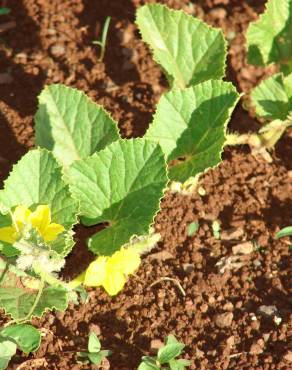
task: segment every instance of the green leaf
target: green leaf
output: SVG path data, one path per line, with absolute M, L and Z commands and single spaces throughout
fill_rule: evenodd
M 284 120 L 288 117 L 288 113 L 292 111 L 292 72 L 289 76 L 285 77 L 281 74 L 277 74 L 264 80 L 252 91 L 251 96 L 252 102 L 256 109 L 256 114 L 268 120 L 275 120 L 277 119 Z
M 36 298 L 37 293 L 33 291 L 28 291 L 28 289 L 16 288 L 6 288 L 0 287 L 0 307 L 5 310 L 6 314 L 10 314 L 13 319 L 20 319 L 25 317 L 29 312 Z M 51 310 L 56 309 L 62 311 L 66 309 L 68 305 L 68 301 L 67 290 L 62 287 L 58 286 L 50 286 L 44 289 L 40 299 L 34 311 L 32 316 L 41 317 L 43 313 L 47 310 Z
M 169 361 L 170 370 L 184 370 L 186 366 L 190 366 L 191 362 L 187 360 L 182 359 L 176 360 L 174 359 Z
M 89 336 L 88 345 L 88 351 L 93 353 L 95 352 L 99 352 L 101 349 L 101 344 L 98 338 L 94 332 L 90 332 Z
M 156 364 L 156 359 L 148 356 L 143 356 L 142 359 L 142 361 L 138 368 L 138 370 L 158 370 L 160 369 Z
M 168 335 L 166 342 L 166 345 L 173 344 L 175 344 L 180 343 L 178 341 L 173 334 L 169 334 L 171 335 Z
M 82 92 L 76 89 L 67 87 L 60 84 L 54 84 L 46 87 L 39 96 L 39 106 L 35 118 L 36 144 L 47 149 L 52 151 L 58 160 L 65 166 L 69 166 L 73 161 L 85 158 L 98 151 L 119 138 L 117 124 L 103 108 L 95 103 Z
M 48 204 L 51 210 L 52 222 L 58 223 L 63 225 L 68 233 L 63 233 L 56 241 L 51 244 L 52 249 L 64 256 L 70 252 L 73 246 L 72 233 L 71 229 L 76 222 L 76 215 L 78 211 L 78 203 L 71 196 L 68 185 L 63 181 L 61 168 L 52 154 L 45 149 L 38 149 L 30 151 L 20 159 L 20 160 L 14 167 L 8 178 L 5 182 L 4 190 L 0 190 L 0 204 L 10 209 L 19 205 L 24 205 L 30 208 L 40 204 Z
M 189 224 L 187 228 L 187 234 L 188 236 L 192 236 L 198 231 L 199 227 L 199 223 L 197 222 L 193 222 Z
M 172 180 L 184 182 L 190 177 L 202 172 L 209 168 L 218 164 L 221 160 L 221 154 L 225 141 L 226 127 L 235 106 L 239 98 L 237 91 L 231 83 L 215 80 L 211 80 L 183 90 L 174 90 L 162 95 L 157 107 L 153 122 L 146 133 L 145 138 L 159 143 L 167 157 L 168 161 L 174 161 L 174 163 L 170 163 L 169 175 Z
M 88 357 L 91 362 L 92 363 L 96 365 L 99 365 L 102 361 L 103 358 L 101 354 L 99 353 L 88 353 Z
M 130 140 L 120 140 L 110 145 L 103 150 L 84 160 L 74 162 L 68 170 L 68 176 L 71 190 L 75 197 L 80 200 L 80 209 L 83 216 L 82 221 L 88 226 L 108 222 L 109 227 L 95 234 L 89 241 L 89 248 L 95 253 L 103 255 L 111 255 L 130 239 L 134 235 L 140 235 L 147 234 L 154 217 L 159 209 L 159 203 L 167 183 L 167 176 L 164 156 L 160 147 L 155 143 L 151 143 L 144 139 L 132 139 Z
M 163 364 L 167 363 L 171 360 L 180 355 L 182 351 L 185 346 L 183 343 L 175 342 L 177 343 L 171 342 L 173 343 L 168 344 L 163 347 L 159 349 L 158 354 L 158 359 L 161 364 Z
M 155 61 L 160 64 L 165 71 L 171 85 L 179 88 L 183 88 L 211 79 L 221 79 L 225 74 L 226 48 L 226 43 L 222 31 L 211 27 L 202 21 L 191 16 L 181 11 L 172 10 L 160 4 L 148 4 L 138 9 L 136 22 L 140 30 L 143 39 L 150 47 L 153 52 L 153 56 Z
M 17 347 L 17 345 L 12 341 L 5 338 L 2 338 L 0 335 L 0 370 L 2 370 L 6 369 L 12 356 L 16 353 Z
M 292 39 L 291 35 L 292 23 L 292 0 L 269 0 L 266 5 L 266 11 L 260 16 L 258 20 L 250 24 L 247 33 L 248 61 L 252 64 L 264 66 L 272 63 L 281 64 L 283 72 L 288 73 L 292 71 Z
M 112 353 L 112 351 L 108 350 L 101 350 L 99 353 L 102 357 L 103 358 L 110 356 Z
M 282 229 L 278 232 L 276 234 L 275 238 L 277 239 L 288 236 L 292 236 L 292 226 L 287 226 L 289 227 L 286 227 Z
M 0 10 L 0 15 L 8 15 L 10 12 L 11 11 L 10 8 L 5 7 L 1 7 Z
M 20 350 L 26 353 L 35 352 L 39 347 L 41 340 L 41 335 L 39 331 L 31 325 L 25 324 L 18 324 L 16 325 L 12 325 L 5 328 L 1 330 L 0 335 L 4 337 L 7 337 L 15 341 Z

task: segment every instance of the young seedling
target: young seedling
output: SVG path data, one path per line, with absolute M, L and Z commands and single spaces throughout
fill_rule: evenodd
M 12 356 L 15 354 L 17 349 L 22 351 L 27 354 L 31 352 L 35 352 L 39 347 L 41 339 L 41 333 L 31 325 L 23 324 L 17 325 L 12 325 L 5 328 L 0 328 L 0 370 L 6 369 L 10 361 Z
M 166 340 L 165 345 L 161 348 L 160 348 L 156 357 L 144 356 L 142 357 L 142 361 L 137 370 L 161 370 L 159 369 L 168 370 L 183 370 L 191 364 L 190 360 L 180 359 L 176 358 L 181 355 L 185 346 L 183 343 L 178 342 L 176 338 L 172 335 L 169 335 Z
M 0 10 L 0 17 L 2 15 L 6 15 L 10 14 L 10 10 L 11 12 L 10 8 L 5 7 L 1 7 Z
M 213 235 L 215 239 L 220 239 L 221 235 L 221 226 L 219 221 L 218 220 L 214 220 L 212 223 L 212 229 Z
M 187 234 L 188 236 L 192 236 L 197 233 L 197 232 L 199 228 L 199 222 L 193 222 L 189 224 L 187 230 Z
M 283 237 L 292 236 L 292 226 L 288 226 L 282 229 L 278 232 L 276 233 L 275 238 L 278 239 Z
M 88 342 L 88 351 L 83 352 L 79 352 L 77 353 L 78 361 L 79 361 L 86 364 L 91 363 L 95 365 L 99 365 L 102 363 L 103 359 L 109 357 L 107 356 L 111 355 L 111 351 L 109 350 L 101 350 L 101 344 L 98 338 L 94 332 L 90 332 Z
M 261 155 L 269 162 L 273 161 L 268 151 L 271 151 L 287 129 L 292 126 L 292 35 L 291 31 L 292 21 L 292 11 L 291 0 L 268 0 L 265 11 L 256 22 L 252 22 L 249 27 L 247 33 L 247 39 L 248 59 L 249 63 L 256 65 L 265 66 L 272 64 L 276 64 L 279 68 L 281 72 L 261 82 L 251 93 L 251 100 L 256 110 L 256 114 L 265 121 L 265 125 L 260 129 L 258 133 L 250 133 L 242 135 L 230 134 L 227 138 L 227 145 L 233 145 L 248 144 L 251 148 L 253 155 Z
M 101 49 L 99 60 L 99 61 L 103 61 L 105 53 L 106 48 L 106 44 L 109 27 L 111 19 L 112 18 L 108 16 L 105 21 L 102 31 L 102 35 L 100 40 L 96 40 L 92 41 L 92 44 L 97 45 L 99 45 Z

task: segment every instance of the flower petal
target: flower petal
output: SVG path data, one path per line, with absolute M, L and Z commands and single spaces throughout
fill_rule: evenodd
M 42 234 L 43 239 L 47 242 L 54 241 L 58 236 L 58 235 L 62 233 L 65 229 L 62 225 L 54 223 L 49 224 Z
M 121 250 L 114 253 L 109 259 L 108 263 L 111 267 L 111 268 L 119 271 L 127 275 L 134 273 L 138 268 L 141 262 L 141 261 L 140 257 L 138 253 L 130 249 L 126 249 L 122 248 Z
M 11 244 L 15 243 L 17 239 L 17 234 L 15 228 L 11 226 L 6 227 L 0 228 L 0 240 Z
M 102 285 L 105 279 L 106 275 L 106 269 L 107 257 L 99 257 L 89 265 L 86 271 L 84 281 L 84 285 L 91 286 L 98 286 Z
M 112 270 L 107 269 L 106 277 L 104 280 L 103 284 L 102 284 L 107 293 L 112 296 L 115 295 L 122 290 L 125 284 L 126 280 L 124 274 L 119 271 L 115 270 L 111 271 Z
M 21 231 L 25 223 L 27 223 L 31 214 L 31 212 L 26 206 L 20 205 L 16 207 L 13 213 L 13 220 L 16 224 L 20 231 Z
M 51 213 L 50 209 L 48 205 L 39 205 L 34 212 L 32 212 L 29 218 L 29 220 L 32 226 L 37 229 L 40 234 L 44 237 L 43 233 L 44 234 L 46 229 L 49 225 L 51 221 Z

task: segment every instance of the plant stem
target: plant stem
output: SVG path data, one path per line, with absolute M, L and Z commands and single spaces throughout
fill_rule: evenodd
M 103 61 L 105 53 L 107 36 L 111 19 L 112 18 L 108 16 L 105 21 L 102 32 L 102 35 L 100 40 L 93 41 L 92 43 L 100 46 L 101 47 L 101 51 L 99 59 L 99 61 Z
M 28 313 L 25 317 L 18 319 L 13 320 L 7 323 L 5 326 L 9 326 L 13 324 L 18 324 L 23 323 L 30 320 L 34 312 L 34 311 L 38 304 L 42 295 L 45 284 L 45 279 L 41 275 L 40 285 L 35 299 L 33 304 Z

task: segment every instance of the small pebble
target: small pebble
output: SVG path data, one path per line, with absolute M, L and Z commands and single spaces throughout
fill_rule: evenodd
M 229 312 L 226 313 L 215 315 L 215 323 L 217 327 L 222 328 L 228 327 L 232 325 L 231 324 L 233 319 L 233 313 Z
M 150 350 L 152 353 L 156 353 L 164 344 L 161 340 L 157 339 L 155 339 L 151 341 L 150 346 Z
M 252 243 L 250 242 L 245 242 L 240 244 L 239 244 L 232 247 L 233 254 L 237 255 L 238 254 L 249 254 L 253 252 L 254 248 Z
M 192 264 L 187 263 L 183 264 L 183 270 L 188 274 L 194 271 L 195 270 L 195 266 Z
M 57 44 L 55 45 L 53 45 L 50 50 L 51 50 L 51 52 L 55 57 L 59 57 L 65 54 L 65 47 L 63 45 Z
M 268 306 L 266 305 L 262 305 L 258 307 L 257 312 L 260 315 L 269 318 L 276 316 L 279 316 L 279 313 L 277 307 L 273 305 Z
M 222 231 L 221 236 L 221 240 L 225 240 L 227 241 L 232 240 L 236 240 L 240 239 L 243 235 L 244 234 L 244 230 L 243 229 L 238 227 L 239 228 L 233 228 L 226 230 Z
M 285 360 L 290 363 L 292 363 L 292 351 L 288 351 L 284 356 L 284 360 Z

